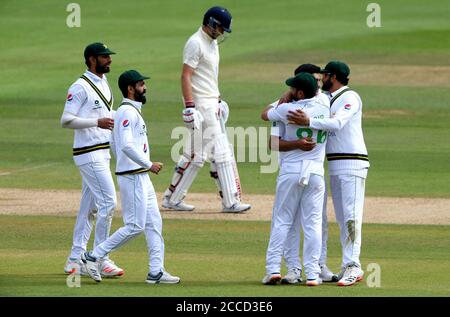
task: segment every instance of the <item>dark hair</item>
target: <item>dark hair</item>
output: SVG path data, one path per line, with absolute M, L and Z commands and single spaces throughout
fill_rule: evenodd
M 300 90 L 303 92 L 305 99 L 309 99 L 314 97 L 315 96 L 316 96 L 317 91 L 313 91 L 313 89 L 297 89 Z
M 85 58 L 85 63 L 89 69 L 91 65 L 89 58 L 88 58 L 86 60 Z
M 121 91 L 124 98 L 127 98 L 128 96 L 128 86 L 131 86 L 136 89 L 136 86 L 137 82 L 133 82 L 135 83 L 129 84 L 126 86 L 122 86 L 118 88 L 121 90 Z
M 348 77 L 344 77 L 337 75 L 336 76 L 337 82 L 338 80 L 341 84 L 346 85 L 348 84 L 349 80 L 349 78 Z
M 296 75 L 300 73 L 301 72 L 305 72 L 310 74 L 319 73 L 320 73 L 321 69 L 319 66 L 312 64 L 303 64 L 301 65 L 295 69 L 294 74 Z

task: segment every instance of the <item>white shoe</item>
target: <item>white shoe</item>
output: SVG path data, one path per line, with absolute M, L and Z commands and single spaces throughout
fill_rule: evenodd
M 349 265 L 345 270 L 342 277 L 338 282 L 337 285 L 340 286 L 349 286 L 353 285 L 357 282 L 361 281 L 363 278 L 364 273 L 362 269 L 356 265 Z
M 68 259 L 64 268 L 64 272 L 67 274 L 73 274 L 77 272 L 82 276 L 86 276 L 88 275 L 83 264 L 82 264 L 81 260 L 77 259 L 69 258 Z
M 147 277 L 146 282 L 150 284 L 176 284 L 180 283 L 180 278 L 176 276 L 173 276 L 167 272 L 163 271 L 162 271 L 155 276 L 154 276 L 149 273 L 148 273 Z
M 279 273 L 269 273 L 263 278 L 262 283 L 265 285 L 276 285 L 279 281 L 280 283 L 281 278 L 281 274 Z
M 321 272 L 319 275 L 323 282 L 337 282 L 338 280 L 338 276 L 329 270 L 329 268 L 325 265 L 327 264 L 324 264 L 320 265 Z
M 301 273 L 302 273 L 301 269 L 297 268 L 292 268 L 294 269 L 289 269 L 287 274 L 281 279 L 281 284 L 297 284 L 302 282 Z
M 101 282 L 102 279 L 101 276 L 99 268 L 99 263 L 98 263 L 96 258 L 91 255 L 90 252 L 86 252 L 81 255 L 81 260 L 89 276 L 97 282 Z
M 117 266 L 112 260 L 108 259 L 103 259 L 105 260 L 100 260 L 100 273 L 102 277 L 110 277 L 121 276 L 124 274 L 124 270 Z
M 308 286 L 320 286 L 318 285 L 322 284 L 322 279 L 319 277 L 318 277 L 314 279 L 307 279 L 306 284 Z
M 230 207 L 223 207 L 223 208 L 222 212 L 227 213 L 241 213 L 246 211 L 250 209 L 251 207 L 251 205 L 249 204 L 237 203 Z
M 170 200 L 166 197 L 163 198 L 162 206 L 163 208 L 178 211 L 193 211 L 195 208 L 195 206 L 187 204 L 182 201 L 179 202 L 175 204 L 170 202 Z

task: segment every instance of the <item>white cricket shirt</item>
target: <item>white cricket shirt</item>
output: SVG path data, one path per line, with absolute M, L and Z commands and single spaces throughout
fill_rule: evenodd
M 310 117 L 329 118 L 329 108 L 317 97 L 312 98 L 279 105 L 269 110 L 268 115 L 269 120 L 277 123 L 281 127 L 282 135 L 279 135 L 283 140 L 292 141 L 307 137 L 312 137 L 317 144 L 313 150 L 309 151 L 305 151 L 298 149 L 279 153 L 280 163 L 280 173 L 284 171 L 289 171 L 292 173 L 296 173 L 300 172 L 301 166 L 298 162 L 305 160 L 315 161 L 319 163 L 314 171 L 315 174 L 323 175 L 323 165 L 327 136 L 327 132 L 289 123 L 287 117 L 289 111 L 294 111 L 299 109 L 305 112 Z
M 80 78 L 72 84 L 68 91 L 67 98 L 65 104 L 64 111 L 81 118 L 86 118 L 97 119 L 106 117 L 113 118 L 113 113 L 112 108 L 113 98 L 112 93 L 105 75 L 101 78 L 87 70 L 83 75 L 101 92 L 106 100 L 103 100 L 93 87 L 84 79 Z M 111 131 L 97 127 L 90 127 L 92 128 L 74 129 L 73 158 L 76 165 L 79 166 L 91 162 L 104 160 L 111 158 L 109 152 Z
M 367 174 L 367 169 L 370 165 L 368 157 L 368 154 L 364 140 L 362 128 L 362 102 L 360 97 L 355 91 L 346 91 L 337 98 L 331 106 L 331 117 L 327 119 L 310 118 L 310 128 L 325 130 L 329 131 L 328 136 L 328 141 L 326 149 L 329 171 L 330 175 L 348 174 L 349 169 L 355 171 L 360 170 L 362 173 L 354 172 L 350 174 L 362 175 Z M 349 87 L 344 86 L 330 95 L 331 99 Z
M 127 98 L 124 98 L 121 105 L 117 110 L 115 116 L 115 123 L 112 138 L 112 148 L 116 158 L 116 175 L 135 174 L 149 171 L 152 164 L 150 160 L 150 150 L 148 142 L 146 125 L 141 113 L 142 103 L 131 100 Z
M 219 51 L 217 41 L 212 39 L 209 35 L 202 30 L 201 26 L 198 31 L 191 36 L 184 47 L 183 56 L 183 63 L 189 66 L 195 70 L 193 73 L 191 80 L 192 84 L 192 91 L 194 99 L 195 100 L 203 98 L 218 98 L 220 94 L 218 86 L 219 60 Z

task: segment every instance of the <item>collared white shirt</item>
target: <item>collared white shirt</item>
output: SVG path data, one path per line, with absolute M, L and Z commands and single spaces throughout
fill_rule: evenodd
M 112 139 L 112 147 L 116 157 L 116 173 L 130 173 L 150 168 L 153 164 L 150 160 L 150 150 L 148 142 L 147 131 L 146 125 L 141 113 L 142 103 L 124 98 L 120 106 L 117 110 L 115 116 L 115 122 Z
M 97 119 L 106 117 L 113 118 L 113 111 L 109 109 L 91 86 L 83 79 L 80 78 L 73 83 L 69 89 L 64 108 L 64 112 L 70 113 L 78 117 L 88 119 Z M 100 144 L 110 143 L 111 130 L 102 129 L 98 127 L 89 127 L 91 128 L 74 129 L 74 139 L 73 148 L 76 149 L 93 147 Z M 100 149 L 73 157 L 76 165 L 82 165 L 87 163 L 106 159 L 110 159 L 109 149 Z M 101 78 L 87 70 L 84 75 L 98 88 L 108 101 L 112 99 L 112 93 L 109 87 L 106 75 Z
M 191 36 L 184 47 L 183 56 L 183 63 L 189 66 L 195 70 L 191 79 L 193 96 L 195 100 L 203 98 L 218 98 L 220 94 L 218 86 L 219 61 L 220 59 L 217 41 L 212 39 L 209 35 L 202 30 L 201 26 L 198 31 Z
M 327 135 L 326 131 L 322 131 L 289 123 L 287 117 L 290 111 L 294 111 L 298 109 L 302 110 L 311 117 L 329 118 L 329 109 L 317 96 L 310 99 L 301 100 L 279 105 L 269 110 L 267 114 L 270 121 L 277 123 L 282 132 L 278 135 L 284 140 L 289 141 L 294 141 L 306 137 L 312 137 L 317 144 L 313 150 L 309 151 L 305 151 L 298 149 L 279 153 L 280 163 L 281 167 L 280 172 L 287 171 L 294 173 L 299 172 L 301 166 L 298 162 L 305 160 L 317 161 L 318 167 L 315 173 L 323 176 L 323 165 Z
M 328 158 L 330 175 L 339 175 L 341 171 L 366 169 L 370 166 L 369 161 L 362 159 L 356 159 L 359 155 L 363 158 L 368 154 L 364 140 L 362 128 L 362 102 L 360 96 L 354 91 L 347 91 L 338 97 L 331 106 L 331 117 L 328 119 L 320 119 L 310 118 L 310 127 L 329 131 L 326 153 Z M 347 86 L 344 86 L 330 94 L 331 99 L 347 88 Z M 349 154 L 348 159 L 344 159 L 344 154 Z M 334 160 L 329 159 L 333 156 L 338 158 Z

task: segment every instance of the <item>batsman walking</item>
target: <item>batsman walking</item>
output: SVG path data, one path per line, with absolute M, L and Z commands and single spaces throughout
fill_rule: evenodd
M 182 202 L 187 192 L 206 159 L 211 160 L 211 175 L 215 180 L 222 198 L 223 212 L 239 213 L 248 210 L 252 206 L 240 202 L 240 185 L 232 152 L 224 129 L 221 125 L 221 120 L 226 121 L 228 112 L 228 105 L 221 100 L 218 86 L 219 54 L 218 43 L 224 40 L 226 33 L 231 33 L 232 16 L 224 7 L 211 7 L 204 15 L 203 24 L 196 33 L 191 36 L 184 47 L 181 85 L 185 108 L 182 113 L 184 122 L 190 133 L 190 137 L 177 164 L 169 188 L 165 191 L 162 206 L 167 209 L 182 211 L 192 211 L 195 207 Z

